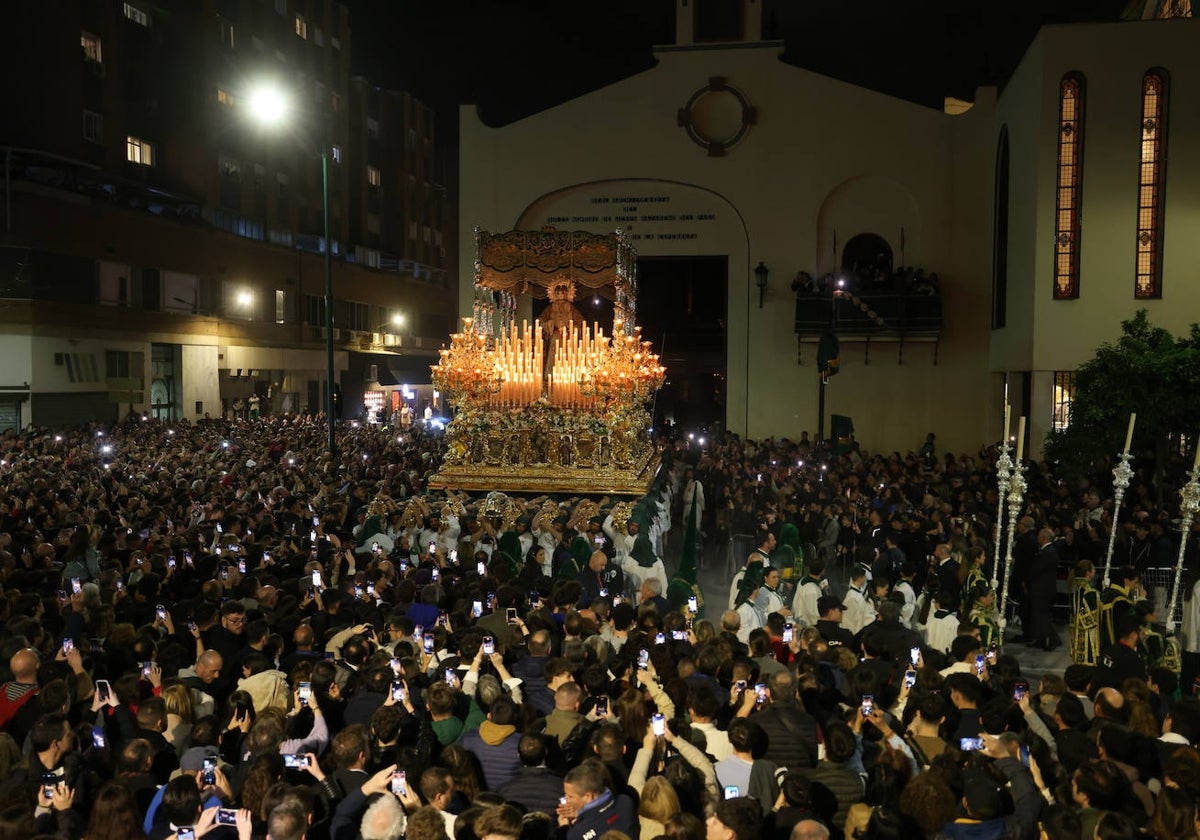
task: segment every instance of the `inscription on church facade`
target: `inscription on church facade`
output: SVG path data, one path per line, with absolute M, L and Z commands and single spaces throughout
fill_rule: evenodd
M 546 224 L 558 226 L 600 224 L 606 229 L 621 227 L 634 241 L 665 240 L 695 240 L 703 235 L 703 224 L 717 221 L 716 213 L 704 213 L 685 206 L 676 208 L 674 198 L 669 195 L 629 195 L 620 194 L 609 196 L 591 196 L 588 209 L 577 214 L 560 214 L 546 217 Z

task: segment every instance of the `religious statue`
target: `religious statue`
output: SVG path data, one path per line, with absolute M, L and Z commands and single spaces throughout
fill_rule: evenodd
M 574 306 L 575 286 L 573 281 L 561 279 L 555 281 L 548 289 L 549 303 L 539 316 L 545 345 L 543 355 L 543 387 L 548 386 L 550 374 L 554 367 L 555 348 L 559 338 L 565 341 L 570 332 L 572 324 L 577 324 L 582 328 L 585 323 L 585 318 L 578 308 Z

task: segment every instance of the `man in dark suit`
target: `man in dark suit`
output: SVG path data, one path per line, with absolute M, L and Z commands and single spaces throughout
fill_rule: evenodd
M 1027 585 L 1028 619 L 1026 635 L 1030 646 L 1040 647 L 1048 651 L 1058 647 L 1061 642 L 1051 622 L 1052 610 L 1056 593 L 1059 556 L 1053 544 L 1054 534 L 1050 528 L 1042 528 L 1037 534 L 1038 549 L 1028 570 Z
M 1033 561 L 1038 549 L 1035 533 L 1036 523 L 1031 516 L 1025 516 L 1018 520 L 1013 546 L 1012 580 L 1016 589 L 1016 597 L 1019 602 L 1017 612 L 1021 622 L 1022 635 L 1013 641 L 1020 642 L 1034 642 L 1029 629 L 1030 614 L 1029 610 L 1030 596 L 1028 589 L 1028 581 Z
M 950 544 L 943 542 L 937 544 L 934 549 L 934 560 L 938 582 L 938 591 L 945 593 L 951 592 L 961 599 L 961 584 L 959 578 L 960 567 L 958 562 L 952 557 Z

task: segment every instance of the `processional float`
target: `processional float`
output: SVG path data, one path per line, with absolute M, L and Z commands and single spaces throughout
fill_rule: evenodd
M 441 469 L 429 480 L 429 486 L 479 490 L 621 494 L 642 495 L 652 483 L 658 462 L 648 431 L 652 422 L 646 403 L 663 382 L 665 370 L 636 325 L 636 254 L 621 231 L 605 235 L 545 228 L 539 231 L 513 231 L 496 234 L 476 229 L 475 294 L 472 317 L 462 318 L 462 332 L 454 333 L 433 370 L 433 386 L 445 394 L 456 412 L 447 429 L 447 448 Z M 573 303 L 577 291 L 614 301 L 612 327 L 588 321 Z M 525 295 L 550 300 L 535 322 L 517 321 L 517 305 Z

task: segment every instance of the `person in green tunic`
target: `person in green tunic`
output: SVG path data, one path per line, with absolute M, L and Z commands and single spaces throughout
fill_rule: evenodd
M 1143 600 L 1135 603 L 1135 611 L 1141 617 L 1143 625 L 1138 644 L 1138 651 L 1145 663 L 1147 670 L 1162 666 L 1167 652 L 1167 638 L 1165 628 L 1159 621 L 1159 613 L 1153 601 Z
M 1100 592 L 1094 587 L 1095 567 L 1091 561 L 1084 559 L 1077 563 L 1074 572 L 1072 595 L 1072 612 L 1070 622 L 1070 651 L 1072 659 L 1075 663 L 1090 666 L 1095 665 L 1100 653 Z
M 1123 567 L 1115 571 L 1110 586 L 1100 593 L 1100 650 L 1105 651 L 1118 641 L 1115 628 L 1120 626 L 1122 617 L 1131 613 L 1134 607 L 1134 592 L 1138 588 L 1139 574 L 1131 567 Z
M 496 543 L 500 554 L 506 555 L 512 576 L 518 576 L 520 569 L 519 562 L 523 560 L 520 542 L 518 534 L 514 531 L 509 530 L 502 533 Z
M 967 595 L 973 605 L 969 614 L 969 621 L 978 629 L 981 643 L 985 649 L 1000 641 L 999 618 L 995 603 L 996 597 L 994 590 L 986 583 L 981 583 Z
M 696 557 L 698 550 L 698 513 L 696 501 L 693 497 L 693 503 L 689 514 L 683 542 L 679 568 L 671 580 L 666 595 L 668 602 L 673 610 L 679 610 L 690 620 L 696 620 L 704 617 L 704 599 L 696 577 Z M 696 599 L 696 612 L 689 612 L 688 606 L 692 598 Z
M 565 557 L 561 562 L 555 576 L 556 580 L 575 580 L 581 571 L 587 567 L 594 549 L 586 537 L 581 535 L 575 537 L 569 547 L 569 557 Z
M 800 547 L 800 538 L 798 528 L 788 521 L 781 526 L 777 546 L 770 556 L 772 566 L 780 569 L 782 578 L 789 581 L 799 581 L 805 573 L 803 552 Z

